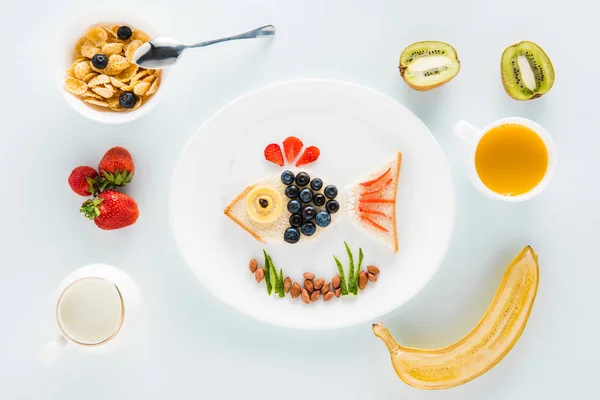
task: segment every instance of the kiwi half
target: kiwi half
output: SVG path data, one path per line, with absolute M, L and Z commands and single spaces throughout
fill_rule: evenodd
M 537 98 L 550 91 L 553 85 L 555 77 L 553 66 L 547 54 L 535 43 L 528 41 L 524 41 L 506 48 L 502 55 L 501 64 L 501 72 L 503 84 L 506 91 L 513 98 L 519 100 L 529 100 Z
M 460 69 L 460 63 L 455 49 L 447 43 L 436 41 L 424 41 L 414 43 L 405 48 L 401 54 L 399 64 L 400 74 L 404 80 L 411 88 L 421 91 L 429 90 L 447 83 L 457 75 Z

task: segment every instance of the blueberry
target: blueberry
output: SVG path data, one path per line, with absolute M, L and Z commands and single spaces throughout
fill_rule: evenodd
M 306 186 L 310 181 L 310 176 L 305 172 L 301 172 L 299 173 L 298 173 L 295 179 L 297 185 L 300 186 Z
M 294 185 L 289 185 L 291 186 L 286 187 L 285 192 L 286 196 L 291 199 L 297 198 L 299 193 L 299 189 L 298 187 Z
M 316 214 L 316 209 L 312 206 L 306 206 L 302 209 L 301 213 L 302 217 L 303 217 L 304 221 L 308 221 L 313 220 Z
M 308 203 L 312 201 L 313 197 L 313 193 L 311 189 L 307 188 L 306 188 L 301 191 L 300 192 L 299 196 L 301 201 L 304 203 Z
M 329 185 L 325 187 L 324 192 L 325 196 L 330 199 L 334 199 L 338 194 L 338 192 L 337 188 L 333 185 Z
M 314 178 L 310 183 L 311 188 L 316 191 L 320 190 L 321 189 L 323 185 L 323 181 L 319 178 Z
M 301 203 L 297 200 L 290 200 L 288 203 L 287 208 L 290 213 L 294 214 L 299 213 L 302 207 Z
M 313 199 L 313 202 L 315 206 L 322 206 L 325 204 L 326 200 L 325 196 L 321 194 L 316 194 Z
M 293 183 L 295 178 L 295 177 L 294 173 L 288 170 L 285 170 L 281 175 L 281 180 L 285 185 L 289 185 Z
M 301 233 L 306 236 L 311 236 L 315 233 L 316 229 L 316 226 L 311 222 L 305 222 L 301 227 Z
M 125 40 L 129 39 L 132 35 L 132 33 L 133 33 L 131 28 L 127 26 L 120 26 L 117 31 L 117 35 L 119 39 Z
M 290 216 L 289 221 L 291 226 L 294 227 L 298 227 L 302 225 L 303 220 L 301 215 L 298 214 L 294 214 Z
M 284 234 L 284 240 L 289 243 L 296 243 L 299 241 L 300 237 L 300 232 L 297 228 L 289 227 L 291 228 L 287 228 Z
M 104 69 L 108 64 L 108 58 L 103 54 L 95 54 L 92 58 L 92 63 L 95 68 L 100 69 Z
M 322 227 L 326 227 L 330 224 L 331 220 L 331 215 L 326 211 L 321 211 L 319 212 L 318 212 L 315 218 L 315 221 L 318 226 Z
M 331 200 L 327 202 L 326 206 L 326 210 L 330 213 L 332 214 L 337 212 L 338 211 L 340 207 L 338 202 L 335 200 Z
M 133 108 L 136 103 L 137 99 L 136 95 L 132 92 L 128 91 L 129 92 L 123 92 L 119 97 L 119 104 L 124 108 Z

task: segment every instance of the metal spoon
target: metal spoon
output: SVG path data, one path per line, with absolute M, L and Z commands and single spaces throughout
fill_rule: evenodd
M 177 62 L 184 50 L 191 48 L 197 48 L 204 47 L 218 43 L 241 39 L 259 38 L 274 35 L 276 31 L 274 25 L 266 25 L 247 32 L 232 36 L 219 39 L 210 40 L 190 45 L 184 45 L 170 38 L 162 37 L 155 38 L 139 47 L 134 54 L 133 59 L 138 66 L 151 69 L 163 69 L 171 66 Z

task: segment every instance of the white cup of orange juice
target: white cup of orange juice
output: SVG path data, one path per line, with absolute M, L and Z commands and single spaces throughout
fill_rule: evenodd
M 499 119 L 483 129 L 479 129 L 465 121 L 459 121 L 454 130 L 455 135 L 467 143 L 471 149 L 470 164 L 470 176 L 476 188 L 489 197 L 511 202 L 517 202 L 531 199 L 543 191 L 550 181 L 555 169 L 556 161 L 556 154 L 555 145 L 549 133 L 541 126 L 535 122 L 524 118 L 516 117 Z

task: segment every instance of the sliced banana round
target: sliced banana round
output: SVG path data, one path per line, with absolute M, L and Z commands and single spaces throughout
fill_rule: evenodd
M 283 210 L 283 202 L 280 193 L 275 189 L 269 186 L 257 186 L 249 192 L 246 198 L 246 210 L 250 218 L 256 222 L 261 223 L 270 223 L 276 220 L 281 214 Z

